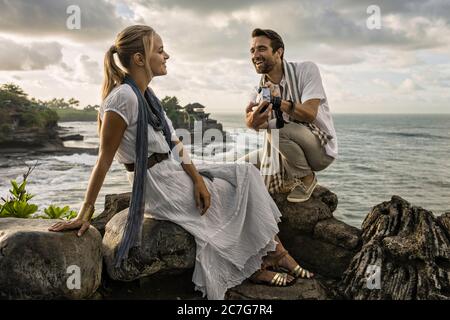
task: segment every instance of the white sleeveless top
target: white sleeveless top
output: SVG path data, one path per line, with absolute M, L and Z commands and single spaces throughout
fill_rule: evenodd
M 124 135 L 114 158 L 120 163 L 135 163 L 135 147 L 138 113 L 138 100 L 132 88 L 127 84 L 121 84 L 112 90 L 110 94 L 105 98 L 99 109 L 100 117 L 103 121 L 105 113 L 111 111 L 116 113 L 121 116 L 127 125 Z M 155 131 L 151 125 L 148 125 L 148 157 L 153 153 L 168 153 L 170 149 L 166 141 L 162 131 Z M 164 111 L 164 115 L 169 126 L 172 138 L 176 140 L 176 135 L 171 121 Z

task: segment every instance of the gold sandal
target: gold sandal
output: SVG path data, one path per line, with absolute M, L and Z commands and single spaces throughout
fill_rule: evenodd
M 299 265 L 298 265 L 289 273 L 296 278 L 305 278 L 309 279 L 313 277 L 314 275 L 314 274 L 307 270 L 303 268 Z
M 256 272 L 250 277 L 250 281 L 251 281 L 256 284 L 263 284 L 271 286 L 280 287 L 285 287 L 292 286 L 295 282 L 295 277 L 292 281 L 288 282 L 288 275 L 289 274 L 285 273 L 276 272 L 270 282 L 269 282 L 262 280 L 257 279 L 258 276 L 263 272 L 268 270 L 263 269 Z
M 313 273 L 301 267 L 299 264 L 291 271 L 288 270 L 284 267 L 279 266 L 279 263 L 282 258 L 288 254 L 287 250 L 282 251 L 279 255 L 275 257 L 275 262 L 270 266 L 276 271 L 282 271 L 296 278 L 305 278 L 309 279 L 313 277 L 314 275 Z

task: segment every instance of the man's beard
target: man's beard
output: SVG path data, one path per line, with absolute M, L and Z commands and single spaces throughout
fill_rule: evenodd
M 274 68 L 275 64 L 275 63 L 266 59 L 262 60 L 258 60 L 258 62 L 261 61 L 262 63 L 257 66 L 255 61 L 253 61 L 256 71 L 259 74 L 266 74 L 270 72 Z

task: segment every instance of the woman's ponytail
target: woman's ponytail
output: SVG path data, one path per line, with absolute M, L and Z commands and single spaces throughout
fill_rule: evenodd
M 122 82 L 125 76 L 125 72 L 117 65 L 114 59 L 114 55 L 117 51 L 116 46 L 114 45 L 106 52 L 104 60 L 104 77 L 102 91 L 102 101 L 106 98 L 113 89 L 116 86 Z
M 151 75 L 151 71 L 147 61 L 153 47 L 153 39 L 155 32 L 151 27 L 144 25 L 134 25 L 126 28 L 117 35 L 115 42 L 105 54 L 104 61 L 104 76 L 102 88 L 102 100 L 104 100 L 111 92 L 114 88 L 122 83 L 126 75 L 126 70 L 128 70 L 133 54 L 140 53 L 145 56 L 146 65 L 145 67 L 148 74 Z M 124 69 L 117 65 L 113 55 L 116 54 L 119 62 Z M 98 115 L 98 131 L 100 134 L 101 126 L 101 120 Z

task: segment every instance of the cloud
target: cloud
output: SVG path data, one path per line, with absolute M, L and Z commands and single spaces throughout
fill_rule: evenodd
M 78 60 L 77 79 L 78 80 L 83 82 L 87 82 L 93 84 L 100 84 L 102 80 L 102 71 L 98 62 L 94 60 L 92 60 L 89 56 L 85 55 L 80 55 Z
M 61 44 L 54 42 L 33 42 L 25 44 L 16 42 L 5 38 L 0 38 L 0 47 L 2 48 L 0 51 L 0 70 L 37 70 L 44 69 L 49 66 L 59 64 L 61 61 L 63 56 L 61 52 L 62 48 Z
M 382 15 L 387 14 L 395 14 L 407 17 L 426 16 L 435 19 L 444 19 L 448 22 L 450 19 L 450 2 L 446 0 L 402 0 L 398 1 L 386 0 L 379 0 L 375 1 L 371 0 L 360 0 L 356 1 L 352 0 L 335 0 L 336 6 L 355 15 L 362 10 L 364 10 L 369 6 L 374 4 L 380 7 Z
M 382 87 L 386 89 L 390 89 L 390 90 L 394 89 L 394 85 L 390 82 L 383 79 L 376 78 L 371 81 L 376 85 Z
M 67 83 L 75 82 L 93 85 L 100 85 L 102 81 L 102 70 L 98 61 L 93 59 L 89 56 L 85 54 L 75 56 L 72 62 L 62 62 L 58 65 L 52 67 L 51 72 L 52 76 L 61 80 Z
M 449 99 L 450 73 L 450 0 L 375 1 L 365 0 L 282 0 L 276 2 L 267 0 L 228 1 L 210 0 L 81 0 L 77 1 L 63 0 L 0 0 L 0 59 L 1 79 L 16 80 L 32 93 L 49 97 L 63 95 L 75 95 L 85 104 L 98 103 L 102 73 L 103 54 L 119 31 L 128 25 L 139 23 L 149 24 L 163 37 L 164 45 L 171 57 L 168 65 L 169 73 L 167 77 L 155 78 L 151 85 L 156 87 L 159 96 L 176 95 L 184 103 L 196 101 L 206 104 L 210 110 L 241 110 L 250 88 L 257 84 L 258 78 L 250 61 L 249 45 L 251 32 L 255 27 L 272 28 L 280 33 L 286 43 L 286 58 L 291 61 L 311 60 L 319 65 L 332 109 L 341 111 L 362 110 L 378 109 L 382 105 L 407 103 L 409 107 L 421 99 L 429 99 L 437 109 Z M 372 4 L 379 5 L 381 10 L 382 27 L 379 31 L 366 28 L 367 7 Z M 81 12 L 81 30 L 67 30 L 67 7 L 73 4 L 79 5 Z
M 105 0 L 79 0 L 75 1 L 69 0 L 16 0 L 12 1 L 6 0 L 0 0 L 0 28 L 1 32 L 14 33 L 29 36 L 61 36 L 77 40 L 96 41 L 102 38 L 111 38 L 127 24 L 132 22 L 120 16 L 113 4 Z M 67 14 L 67 8 L 72 5 L 76 5 L 80 8 L 81 28 L 72 30 L 67 28 L 67 21 L 71 14 Z
M 248 0 L 244 1 L 240 0 L 230 0 L 226 1 L 220 0 L 192 0 L 188 1 L 174 0 L 134 0 L 130 2 L 136 2 L 143 6 L 148 6 L 152 7 L 157 6 L 161 8 L 165 8 L 173 10 L 186 10 L 202 14 L 223 13 L 229 13 L 238 10 L 247 9 L 255 5 L 264 5 L 268 4 L 272 2 L 271 0 Z
M 398 90 L 399 92 L 407 94 L 416 92 L 417 91 L 422 90 L 424 89 L 415 82 L 415 81 L 410 78 L 407 78 L 399 85 Z
M 362 6 L 353 1 L 341 1 L 341 5 L 337 2 L 327 0 L 311 1 L 298 1 L 288 0 L 275 2 L 269 1 L 243 1 L 241 5 L 233 2 L 220 1 L 142 0 L 134 6 L 136 12 L 141 12 L 141 18 L 148 23 L 162 28 L 167 35 L 178 35 L 177 41 L 183 42 L 184 38 L 192 45 L 202 44 L 202 51 L 197 54 L 201 56 L 220 54 L 215 48 L 220 48 L 225 53 L 243 57 L 243 51 L 236 46 L 247 44 L 252 29 L 256 27 L 271 28 L 279 32 L 285 40 L 287 49 L 297 50 L 322 44 L 338 47 L 365 47 L 369 46 L 384 47 L 395 47 L 400 49 L 413 50 L 420 48 L 432 48 L 447 45 L 446 41 L 440 37 L 423 35 L 434 34 L 448 29 L 445 21 L 431 16 L 411 15 L 405 16 L 390 5 L 391 10 L 383 10 L 389 3 L 381 1 L 383 26 L 380 30 L 369 30 L 366 25 L 366 21 L 369 16 L 366 11 L 369 4 Z M 349 5 L 354 4 L 356 9 Z
M 351 50 L 341 49 L 337 50 L 331 46 L 325 44 L 321 44 L 310 48 L 306 48 L 301 51 L 302 60 L 311 60 L 316 62 L 316 63 L 328 65 L 350 65 L 359 63 L 365 61 L 365 55 L 360 53 L 357 54 Z

